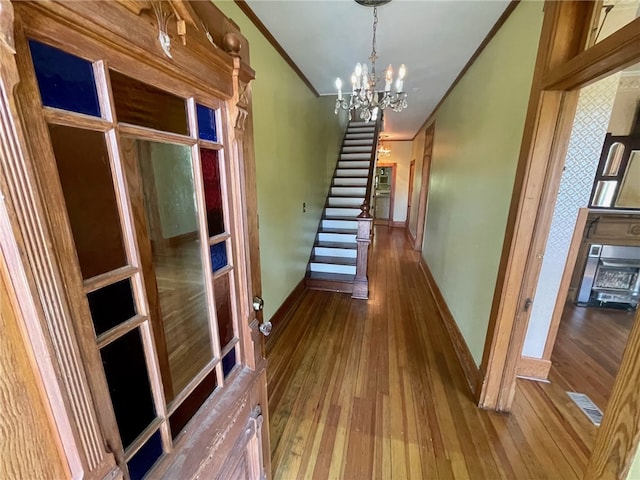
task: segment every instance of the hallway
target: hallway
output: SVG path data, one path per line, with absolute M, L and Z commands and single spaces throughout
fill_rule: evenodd
M 436 307 L 418 263 L 419 253 L 409 249 L 403 230 L 377 226 L 370 266 L 370 301 L 352 300 L 348 295 L 308 290 L 267 341 L 267 349 L 273 479 L 436 479 L 457 478 L 488 479 L 581 478 L 595 437 L 595 428 L 556 385 L 519 380 L 513 412 L 509 415 L 480 410 L 474 405 L 459 364 L 437 313 Z

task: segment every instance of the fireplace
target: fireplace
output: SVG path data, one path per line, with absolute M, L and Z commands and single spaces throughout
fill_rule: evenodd
M 588 257 L 579 290 L 577 301 L 578 305 L 636 308 L 640 300 L 640 247 L 634 246 L 620 246 L 593 244 L 589 246 Z

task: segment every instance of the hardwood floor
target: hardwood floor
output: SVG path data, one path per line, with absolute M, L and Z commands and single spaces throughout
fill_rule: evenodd
M 473 402 L 454 352 L 438 316 L 436 307 L 418 265 L 419 253 L 409 249 L 404 230 L 376 227 L 371 261 L 369 301 L 352 300 L 349 295 L 308 290 L 268 340 L 267 349 L 273 479 L 437 479 L 460 478 L 483 479 L 569 479 L 582 478 L 596 430 L 556 385 L 519 380 L 513 414 L 507 415 L 478 409 Z
M 167 347 L 173 392 L 177 394 L 202 370 L 213 357 L 210 335 L 209 319 L 204 290 L 204 283 L 199 243 L 195 240 L 172 247 L 167 246 L 159 252 L 154 253 L 154 261 L 159 300 Z
M 565 307 L 559 329 L 556 343 L 551 357 L 552 363 L 549 379 L 563 386 L 565 390 L 587 394 L 601 410 L 605 408 L 619 368 L 623 353 L 635 316 L 635 312 L 591 307 L 581 307 L 568 303 Z

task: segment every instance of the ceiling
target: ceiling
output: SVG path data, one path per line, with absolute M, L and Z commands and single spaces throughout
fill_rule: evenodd
M 396 70 L 403 62 L 406 66 L 405 90 L 408 94 L 408 108 L 401 113 L 385 110 L 385 133 L 393 140 L 412 139 L 509 4 L 509 0 L 394 0 L 389 4 L 379 7 L 376 48 L 379 58 L 376 63 L 377 72 L 383 72 L 390 63 Z M 320 95 L 336 95 L 335 79 L 340 76 L 345 84 L 350 84 L 350 77 L 356 62 L 367 62 L 371 52 L 373 9 L 358 4 L 352 0 L 245 0 L 250 7 L 300 69 Z

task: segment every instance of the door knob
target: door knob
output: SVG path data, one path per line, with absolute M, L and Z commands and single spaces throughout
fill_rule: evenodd
M 262 310 L 264 306 L 264 300 L 261 298 L 257 296 L 254 296 L 253 301 L 253 310 L 257 312 Z
M 259 329 L 261 333 L 265 336 L 267 336 L 271 333 L 272 327 L 272 323 L 269 321 L 267 321 L 260 325 Z

